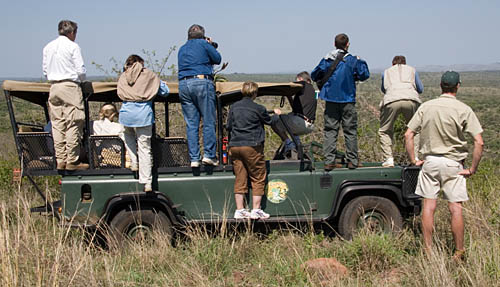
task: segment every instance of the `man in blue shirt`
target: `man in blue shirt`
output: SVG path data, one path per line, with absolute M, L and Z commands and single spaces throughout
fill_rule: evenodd
M 327 74 L 330 67 L 338 56 L 343 57 L 329 78 L 320 91 L 319 97 L 326 101 L 324 116 L 324 142 L 323 147 L 325 158 L 325 170 L 331 170 L 335 168 L 336 146 L 339 129 L 341 123 L 344 132 L 346 149 L 346 158 L 350 169 L 358 168 L 357 121 L 357 114 L 355 106 L 356 86 L 355 82 L 367 80 L 370 75 L 368 67 L 366 62 L 348 53 L 349 43 L 349 37 L 345 34 L 340 34 L 335 37 L 334 45 L 337 48 L 326 55 L 320 62 L 316 68 L 312 71 L 311 76 L 314 81 L 319 81 Z
M 202 162 L 207 165 L 217 165 L 216 152 L 216 143 L 215 116 L 216 112 L 215 103 L 216 99 L 215 88 L 213 81 L 213 65 L 221 64 L 221 56 L 210 38 L 206 38 L 204 29 L 201 25 L 193 24 L 188 31 L 188 41 L 180 48 L 178 53 L 179 79 L 179 95 L 186 126 L 189 153 L 191 160 L 191 167 L 200 167 L 199 129 L 200 119 L 203 116 L 203 134 L 204 154 Z

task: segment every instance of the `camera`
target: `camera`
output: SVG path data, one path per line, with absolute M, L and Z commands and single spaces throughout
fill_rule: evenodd
M 213 41 L 212 41 L 210 37 L 205 37 L 205 41 L 206 39 L 216 50 L 218 47 L 218 43 L 217 43 Z

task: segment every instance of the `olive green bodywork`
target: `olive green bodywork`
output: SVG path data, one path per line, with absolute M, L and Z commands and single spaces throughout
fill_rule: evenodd
M 286 183 L 287 188 L 285 197 L 273 203 L 269 198 L 264 197 L 262 205 L 264 210 L 271 215 L 271 219 L 290 221 L 322 221 L 334 219 L 337 215 L 342 199 L 352 198 L 354 193 L 378 195 L 396 200 L 403 210 L 407 207 L 410 214 L 413 209 L 412 205 L 405 206 L 402 196 L 402 167 L 383 168 L 379 164 L 356 169 L 339 168 L 327 173 L 322 169 L 323 163 L 311 164 L 308 169 L 301 168 L 301 161 L 267 161 L 268 171 L 268 182 Z M 233 191 L 234 177 L 233 172 L 228 168 L 209 172 L 201 172 L 199 176 L 189 172 L 161 174 L 157 177 L 158 193 L 166 196 L 177 222 L 211 222 L 232 219 L 235 207 Z M 146 196 L 137 180 L 131 175 L 107 175 L 105 176 L 65 176 L 62 181 L 62 197 L 64 201 L 64 217 L 74 223 L 82 223 L 86 225 L 93 225 L 106 216 L 106 212 L 110 212 L 109 199 L 126 196 L 140 204 L 140 198 Z M 266 194 L 270 191 L 270 183 L 266 187 Z M 340 191 L 350 189 L 346 195 Z M 90 197 L 87 193 L 84 199 L 83 192 L 90 192 Z

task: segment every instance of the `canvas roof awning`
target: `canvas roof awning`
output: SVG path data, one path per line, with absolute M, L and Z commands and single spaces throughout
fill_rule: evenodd
M 16 81 L 5 80 L 2 86 L 5 91 L 9 91 L 11 96 L 20 98 L 40 105 L 44 105 L 48 99 L 51 83 L 30 82 Z M 117 82 L 86 82 L 82 87 L 84 94 L 90 95 L 89 101 L 110 102 L 117 102 L 121 101 L 118 97 L 116 92 L 117 88 Z M 219 100 L 221 100 L 223 106 L 230 104 L 242 98 L 241 89 L 244 82 L 216 82 L 216 89 Z M 257 83 L 259 87 L 259 96 L 268 95 L 285 96 L 294 94 L 302 89 L 302 85 L 297 83 L 262 83 Z M 178 91 L 178 82 L 167 82 L 170 92 L 168 97 L 156 97 L 155 101 L 179 102 Z
M 291 96 L 297 93 L 303 88 L 302 84 L 290 82 L 286 83 L 275 83 L 257 82 L 258 86 L 258 96 Z M 243 82 L 218 82 L 216 85 L 216 89 L 219 94 L 220 92 L 219 98 L 223 106 L 231 104 L 237 101 L 242 98 L 241 88 L 243 87 Z
M 9 91 L 11 96 L 19 98 L 41 105 L 47 102 L 51 85 L 50 83 L 28 82 L 5 80 L 2 86 L 4 90 Z M 117 102 L 121 101 L 117 95 L 116 91 L 117 89 L 117 82 L 86 82 L 82 87 L 84 94 L 90 94 L 89 101 L 108 102 Z M 170 92 L 169 101 L 178 102 L 178 83 L 172 82 L 166 84 L 169 86 Z M 156 101 L 165 101 L 165 98 L 157 96 Z

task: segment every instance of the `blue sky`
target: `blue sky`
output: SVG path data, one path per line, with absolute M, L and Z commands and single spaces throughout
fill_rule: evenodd
M 94 61 L 111 68 L 109 58 L 114 57 L 122 62 L 130 53 L 139 53 L 143 49 L 157 52 L 160 56 L 165 55 L 172 45 L 181 46 L 186 40 L 188 27 L 194 23 L 204 25 L 207 34 L 217 42 L 224 61 L 230 62 L 227 72 L 253 73 L 262 72 L 298 72 L 302 70 L 312 70 L 322 57 L 332 48 L 333 36 L 344 31 L 351 39 L 350 52 L 366 59 L 371 69 L 380 69 L 389 65 L 394 55 L 401 54 L 406 56 L 408 64 L 417 66 L 463 64 L 488 64 L 500 61 L 500 1 L 442 1 L 438 0 L 404 1 L 361 1 L 297 1 L 293 0 L 241 1 L 108 1 L 32 1 L 3 1 L 0 22 L 0 34 L 2 41 L 0 48 L 0 77 L 41 77 L 41 56 L 44 45 L 57 36 L 57 25 L 60 19 L 69 19 L 78 23 L 79 29 L 76 41 L 81 47 L 89 76 L 100 74 L 90 62 Z M 177 63 L 176 52 L 168 64 Z

